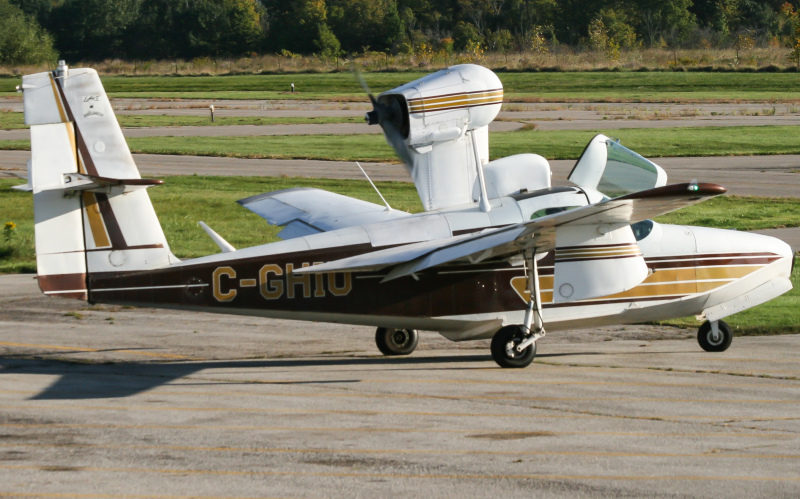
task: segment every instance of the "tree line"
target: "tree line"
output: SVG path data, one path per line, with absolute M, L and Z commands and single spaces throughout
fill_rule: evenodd
M 318 54 L 332 58 L 360 52 L 415 53 L 430 51 L 542 51 L 561 45 L 609 52 L 644 47 L 726 47 L 748 45 L 782 44 L 800 52 L 800 0 L 296 0 L 0 0 L 0 64 L 39 63 L 61 57 L 70 61 L 190 59 L 201 57 L 234 57 L 266 53 Z

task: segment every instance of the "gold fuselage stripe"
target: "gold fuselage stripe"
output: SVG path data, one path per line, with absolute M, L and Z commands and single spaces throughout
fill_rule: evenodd
M 635 287 L 626 291 L 585 301 L 589 303 L 595 300 L 610 300 L 624 298 L 653 298 L 702 293 L 710 291 L 730 283 L 739 278 L 744 277 L 766 266 L 764 265 L 741 265 L 735 266 L 700 267 L 659 270 L 651 274 Z M 539 284 L 543 303 L 552 303 L 553 293 L 554 275 L 539 276 Z M 524 301 L 528 302 L 530 295 L 527 285 L 527 278 L 523 276 L 518 276 L 511 279 L 511 285 Z

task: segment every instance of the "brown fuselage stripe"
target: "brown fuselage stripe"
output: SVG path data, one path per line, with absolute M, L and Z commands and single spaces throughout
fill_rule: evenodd
M 556 263 L 563 263 L 574 262 L 589 261 L 610 260 L 628 258 L 638 258 L 643 256 L 640 252 L 635 254 L 614 256 L 600 256 L 581 258 L 564 258 L 566 259 L 558 258 L 556 259 Z
M 557 247 L 555 248 L 556 252 L 564 251 L 579 250 L 591 250 L 607 248 L 631 247 L 635 246 L 639 247 L 637 243 L 617 243 L 619 244 L 596 245 L 569 246 Z
M 742 257 L 738 258 L 720 259 L 697 259 L 699 260 L 688 259 L 683 261 L 667 262 L 651 262 L 648 258 L 647 263 L 651 268 L 656 269 L 678 268 L 687 267 L 712 267 L 721 266 L 744 265 L 765 265 L 780 260 L 780 256 L 774 256 L 769 258 L 764 257 L 750 258 L 746 258 Z
M 648 257 L 647 261 L 663 261 L 687 259 L 693 260 L 698 259 L 732 257 L 762 257 L 766 256 L 771 257 L 776 255 L 774 253 L 766 252 L 758 252 L 754 253 L 701 253 L 690 255 L 664 256 L 660 257 Z

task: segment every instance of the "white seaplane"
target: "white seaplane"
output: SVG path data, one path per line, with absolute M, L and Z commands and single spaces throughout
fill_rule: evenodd
M 97 73 L 91 69 L 70 69 L 62 62 L 56 70 L 23 77 L 25 120 L 31 129 L 32 157 L 29 166 L 29 188 L 33 191 L 38 282 L 44 294 L 105 303 L 375 326 L 377 347 L 386 355 L 409 355 L 417 345 L 419 329 L 436 331 L 455 342 L 491 338 L 491 355 L 501 367 L 525 367 L 534 359 L 537 341 L 549 331 L 667 319 L 695 315 L 706 318 L 698 333 L 699 346 L 708 351 L 724 351 L 732 341 L 731 329 L 721 319 L 790 291 L 793 254 L 789 246 L 776 238 L 726 230 L 658 224 L 650 218 L 725 193 L 723 186 L 696 182 L 670 185 L 662 168 L 601 134 L 591 140 L 569 176 L 572 187 L 552 187 L 548 160 L 536 154 L 522 154 L 489 161 L 488 126 L 500 111 L 504 87 L 494 72 L 476 65 L 456 65 L 378 95 L 366 120 L 382 127 L 387 141 L 406 165 L 426 211 L 415 215 L 317 189 L 299 188 L 261 194 L 239 201 L 242 206 L 283 227 L 281 241 L 237 250 L 211 229 L 206 228 L 222 252 L 184 261 L 172 255 L 146 190 L 162 181 L 141 179 Z

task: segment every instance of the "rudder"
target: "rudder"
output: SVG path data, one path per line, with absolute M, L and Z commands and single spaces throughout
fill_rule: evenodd
M 145 188 L 162 182 L 141 179 L 97 73 L 90 69 L 70 69 L 61 61 L 56 71 L 24 76 L 22 84 L 26 124 L 31 125 L 31 151 L 30 184 L 33 189 L 37 264 L 40 288 L 47 294 L 88 299 L 91 293 L 88 276 L 94 273 L 122 273 L 163 267 L 177 260 L 171 253 Z

